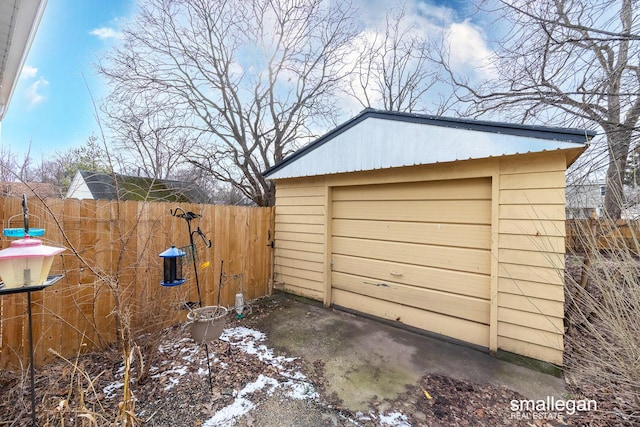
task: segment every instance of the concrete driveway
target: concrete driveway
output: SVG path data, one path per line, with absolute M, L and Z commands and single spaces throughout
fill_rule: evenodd
M 504 385 L 530 399 L 543 399 L 549 396 L 561 397 L 564 392 L 564 381 L 559 378 L 497 359 L 482 351 L 429 337 L 359 316 L 298 301 L 291 298 L 285 298 L 277 307 L 259 321 L 261 330 L 267 334 L 267 345 L 290 356 L 303 356 L 305 363 L 312 364 L 316 361 L 324 362 L 327 392 L 336 394 L 351 411 L 366 411 L 370 400 L 395 399 L 409 385 L 415 384 L 425 374 L 439 374 L 478 384 Z

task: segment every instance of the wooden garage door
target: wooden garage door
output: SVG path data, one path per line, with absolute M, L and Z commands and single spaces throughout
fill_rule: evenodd
M 333 188 L 332 223 L 332 304 L 404 323 L 412 326 L 483 346 L 489 347 L 491 183 L 489 178 L 341 187 Z

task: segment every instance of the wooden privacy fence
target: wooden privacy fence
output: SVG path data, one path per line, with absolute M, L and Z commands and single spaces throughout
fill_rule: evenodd
M 180 208 L 200 214 L 201 218 L 192 221 L 192 229 L 199 227 L 212 244 L 208 249 L 201 238 L 195 235 L 196 261 L 203 305 L 218 305 L 233 306 L 236 293 L 243 292 L 247 301 L 270 294 L 272 261 L 273 208 L 262 208 L 154 202 L 48 199 L 43 203 L 35 199 L 28 201 L 31 228 L 45 228 L 44 245 L 63 246 L 68 249 L 55 259 L 51 274 L 65 274 L 63 279 L 45 290 L 32 293 L 33 331 L 36 366 L 47 363 L 56 357 L 49 349 L 67 357 L 89 350 L 98 349 L 117 341 L 117 325 L 128 324 L 133 335 L 156 331 L 169 325 L 186 320 L 185 302 L 198 302 L 192 257 L 187 256 L 183 268 L 186 284 L 174 287 L 162 287 L 162 259 L 157 255 L 172 245 L 183 247 L 189 244 L 187 221 L 170 215 L 170 209 Z M 0 369 L 16 370 L 28 364 L 27 294 L 0 295 Z M 3 228 L 8 228 L 10 216 L 22 213 L 21 198 L 0 198 L 0 218 Z M 23 227 L 20 214 L 9 226 Z M 2 236 L 2 247 L 9 247 L 10 239 Z
M 615 251 L 628 250 L 636 254 L 640 254 L 640 223 L 637 221 L 620 220 L 616 221 L 597 219 L 568 219 L 566 222 L 566 251 L 585 252 L 589 246 L 591 250 L 596 246 L 598 250 L 605 251 Z

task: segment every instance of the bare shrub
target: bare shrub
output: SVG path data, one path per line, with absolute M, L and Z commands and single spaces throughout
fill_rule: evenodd
M 568 247 L 566 284 L 566 322 L 565 359 L 566 375 L 568 383 L 590 386 L 598 392 L 600 400 L 613 402 L 612 412 L 621 417 L 615 422 L 640 422 L 640 260 L 638 256 L 640 229 L 635 223 L 602 219 L 573 220 L 571 234 L 574 242 Z

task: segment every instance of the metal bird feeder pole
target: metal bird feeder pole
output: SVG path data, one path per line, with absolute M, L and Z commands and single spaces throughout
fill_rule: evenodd
M 7 228 L 2 231 L 4 235 L 10 237 L 24 237 L 24 239 L 13 241 L 10 247 L 0 251 L 0 276 L 3 280 L 0 284 L 0 295 L 27 292 L 29 350 L 30 364 L 31 412 L 32 426 L 37 426 L 36 413 L 35 376 L 33 340 L 32 303 L 31 293 L 49 287 L 61 279 L 63 274 L 48 276 L 54 256 L 63 252 L 65 248 L 45 246 L 40 240 L 31 238 L 29 234 L 29 220 L 25 194 L 22 203 L 23 209 L 24 229 Z M 36 229 L 34 235 L 44 235 L 44 229 Z
M 201 214 L 196 214 L 192 212 L 186 212 L 181 208 L 177 208 L 174 210 L 170 210 L 171 215 L 175 217 L 181 218 L 186 220 L 188 228 L 191 252 L 193 265 L 198 297 L 198 306 L 202 307 L 201 291 L 200 290 L 195 251 L 194 234 L 198 234 L 203 240 L 207 248 L 211 248 L 211 241 L 206 239 L 206 237 L 199 227 L 192 231 L 191 222 L 193 219 L 200 218 Z
M 172 216 L 185 219 L 187 223 L 190 242 L 191 254 L 197 290 L 198 296 L 198 306 L 202 309 L 202 301 L 198 273 L 195 251 L 194 234 L 198 234 L 204 242 L 206 247 L 210 248 L 212 244 L 210 239 L 209 241 L 201 230 L 199 226 L 194 230 L 192 230 L 191 223 L 192 219 L 200 218 L 202 215 L 191 212 L 186 212 L 181 208 L 178 207 L 174 210 L 169 210 Z M 210 367 L 208 344 L 204 341 L 208 370 L 208 377 L 211 392 L 213 389 L 213 385 L 211 373 L 211 365 Z

